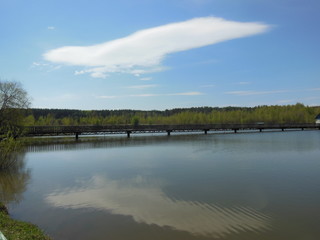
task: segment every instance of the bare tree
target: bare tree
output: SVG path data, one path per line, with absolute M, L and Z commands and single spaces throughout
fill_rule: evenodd
M 21 131 L 20 127 L 21 123 L 21 109 L 29 107 L 30 101 L 27 92 L 23 89 L 21 84 L 17 82 L 11 81 L 3 81 L 2 82 L 0 78 L 0 135 L 3 135 L 3 134 L 17 136 Z
M 0 107 L 1 105 L 0 111 L 2 112 L 6 109 L 14 108 L 18 108 L 20 109 L 29 107 L 30 103 L 30 101 L 27 93 L 22 87 L 20 83 L 16 82 L 2 81 L 0 79 Z

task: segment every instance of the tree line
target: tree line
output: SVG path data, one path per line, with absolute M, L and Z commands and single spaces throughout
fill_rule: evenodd
M 316 117 L 320 112 L 320 106 L 311 107 L 298 103 L 294 105 L 283 105 L 247 107 L 222 107 L 224 108 L 215 107 L 177 108 L 163 111 L 155 110 L 148 111 L 124 109 L 125 110 L 89 110 L 53 109 L 46 109 L 28 108 L 30 104 L 30 99 L 27 93 L 22 87 L 20 83 L 7 81 L 0 81 L 0 139 L 18 136 L 22 126 L 83 125 L 135 124 L 204 124 L 227 123 L 254 123 L 258 122 L 271 123 L 313 123 Z
M 296 103 L 298 104 L 281 106 L 277 105 L 271 106 L 243 107 L 225 107 L 221 108 L 217 107 L 180 108 L 162 111 L 154 110 L 149 111 L 135 110 L 93 110 L 89 111 L 85 110 L 53 109 L 29 109 L 23 110 L 23 120 L 22 122 L 24 126 L 42 126 L 65 125 L 98 125 L 121 124 L 186 124 L 204 124 L 227 123 L 254 123 L 258 122 L 271 123 L 311 123 L 315 122 L 315 118 L 320 112 L 320 106 L 314 107 L 306 106 L 300 103 Z

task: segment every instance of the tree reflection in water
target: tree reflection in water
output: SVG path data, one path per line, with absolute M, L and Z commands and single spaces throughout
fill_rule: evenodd
M 22 193 L 25 191 L 30 178 L 30 171 L 25 168 L 25 164 L 24 160 L 25 156 L 25 152 L 22 148 L 18 151 L 16 150 L 8 152 L 8 149 L 2 146 L 1 145 L 0 152 L 0 162 L 10 162 L 10 165 L 4 168 L 0 168 L 0 202 L 3 202 L 4 204 L 11 203 L 18 203 L 22 198 Z

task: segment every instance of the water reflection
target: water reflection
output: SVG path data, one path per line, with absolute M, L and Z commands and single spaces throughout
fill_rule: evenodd
M 202 151 L 206 149 L 212 149 L 212 146 L 224 148 L 228 151 L 238 151 L 239 149 L 250 148 L 252 151 L 268 153 L 274 149 L 275 147 L 282 150 L 293 151 L 310 151 L 318 148 L 320 139 L 319 135 L 315 134 L 318 131 L 293 131 L 284 133 L 274 132 L 250 133 L 229 134 L 223 133 L 212 133 L 207 135 L 199 134 L 181 134 L 177 133 L 169 137 L 161 135 L 138 135 L 134 136 L 129 139 L 123 136 L 113 137 L 86 137 L 82 138 L 77 141 L 73 138 L 42 138 L 34 139 L 28 147 L 27 152 L 37 152 L 56 151 L 75 150 L 97 148 L 111 148 L 136 146 L 157 145 L 171 143 L 183 145 L 187 143 L 200 146 Z M 300 135 L 306 132 L 310 132 L 309 140 L 304 142 Z
M 141 146 L 151 144 L 157 144 L 169 141 L 167 137 L 160 136 L 154 137 L 156 136 L 149 136 L 145 137 L 145 136 L 134 138 L 129 139 L 123 136 L 121 137 L 106 137 L 108 138 L 100 137 L 88 137 L 77 140 L 77 141 L 72 138 L 54 138 L 43 140 L 38 139 L 38 141 L 32 142 L 32 145 L 28 146 L 27 150 L 30 152 L 38 152 L 55 151 L 76 150 L 96 148 L 111 148 L 118 147 L 137 146 Z
M 106 210 L 113 214 L 118 214 L 132 217 L 137 223 L 154 224 L 161 227 L 170 227 L 174 229 L 188 232 L 195 235 L 207 236 L 220 238 L 233 233 L 237 233 L 245 231 L 265 231 L 270 229 L 270 218 L 267 216 L 251 208 L 243 206 L 236 206 L 228 208 L 213 204 L 195 201 L 187 201 L 176 199 L 166 195 L 161 182 L 148 179 L 148 180 L 140 176 L 129 180 L 113 180 L 101 175 L 96 175 L 79 187 L 70 189 L 58 190 L 46 197 L 46 201 L 55 207 L 75 209 L 86 208 L 92 208 L 100 210 Z
M 244 239 L 249 240 L 318 239 L 320 230 L 316 227 L 320 220 L 318 212 L 320 199 L 320 164 L 319 160 L 320 148 L 320 131 L 298 131 L 294 132 L 239 134 L 210 134 L 158 136 L 133 136 L 129 139 L 123 136 L 88 139 L 80 138 L 78 142 L 73 139 L 55 139 L 44 144 L 40 141 L 29 148 L 26 157 L 26 166 L 32 170 L 32 181 L 24 195 L 24 200 L 10 211 L 15 218 L 32 222 L 38 225 L 56 239 L 62 240 L 75 239 L 110 239 L 114 240 L 135 239 L 181 239 L 185 240 L 198 239 L 223 239 L 227 240 Z
M 0 170 L 0 201 L 6 203 L 4 204 L 11 203 L 19 203 L 22 199 L 22 193 L 25 192 L 30 178 L 30 171 L 25 168 L 25 164 L 24 160 L 25 156 L 25 152 L 13 152 L 5 156 L 9 158 L 11 163 L 9 168 Z

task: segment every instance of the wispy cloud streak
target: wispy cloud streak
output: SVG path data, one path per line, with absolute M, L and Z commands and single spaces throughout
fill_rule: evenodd
M 115 96 L 97 96 L 97 98 L 104 99 L 120 98 L 133 97 L 150 97 L 167 96 L 195 96 L 204 95 L 204 93 L 198 92 L 181 92 L 183 93 L 178 93 L 160 94 L 155 94 L 151 93 L 139 94 L 123 95 Z
M 126 88 L 135 89 L 142 89 L 153 88 L 159 86 L 156 84 L 150 84 L 148 85 L 139 85 L 129 86 Z
M 167 55 L 173 53 L 201 47 L 225 41 L 249 36 L 266 32 L 271 27 L 265 24 L 254 22 L 241 22 L 229 21 L 222 18 L 210 17 L 201 17 L 182 22 L 173 23 L 157 27 L 142 30 L 134 33 L 126 37 L 91 46 L 66 46 L 51 50 L 45 53 L 44 57 L 47 61 L 69 65 L 86 67 L 86 70 L 77 71 L 76 74 L 81 74 L 88 73 L 93 77 L 103 78 L 112 73 L 127 73 L 137 75 L 159 71 L 163 71 L 162 62 Z
M 262 95 L 273 94 L 289 92 L 288 90 L 276 90 L 272 91 L 234 91 L 224 92 L 227 94 L 241 96 L 258 95 Z

